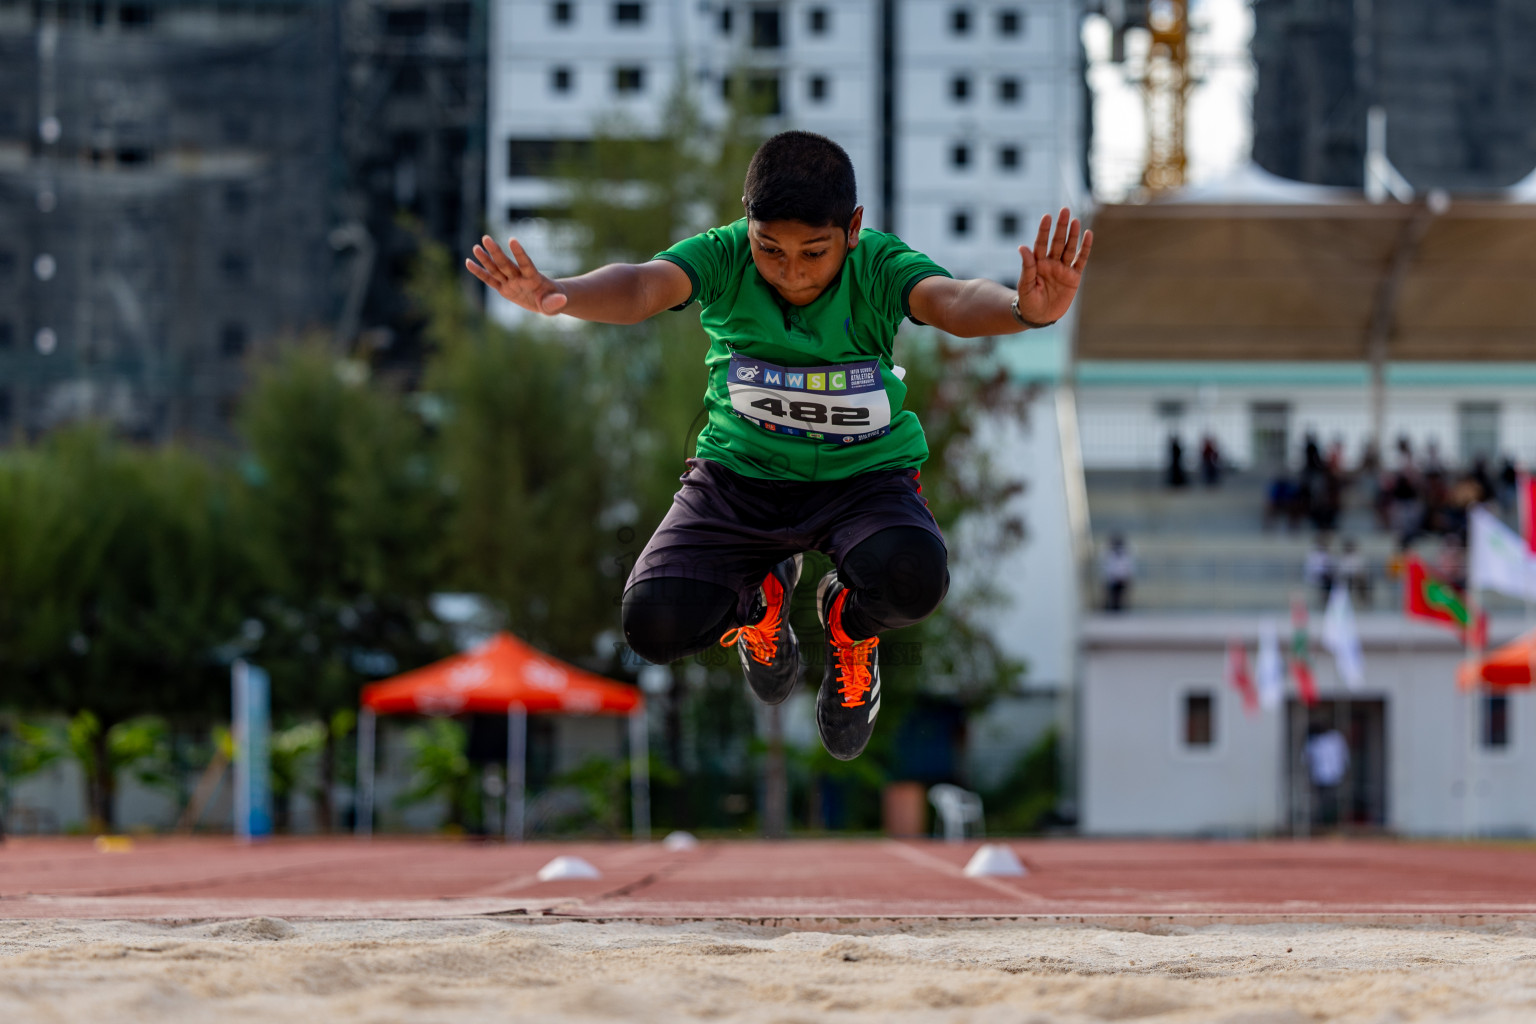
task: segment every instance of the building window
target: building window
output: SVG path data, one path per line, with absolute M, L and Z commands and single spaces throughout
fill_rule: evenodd
M 998 230 L 1000 235 L 1006 238 L 1012 238 L 1017 237 L 1019 230 L 1019 215 L 1012 212 L 1006 212 L 999 215 L 998 222 Z
M 571 68 L 562 66 L 553 68 L 551 72 L 551 87 L 554 92 L 561 93 L 567 93 L 571 91 L 573 80 Z
M 1185 694 L 1183 713 L 1183 732 L 1184 746 L 1192 748 L 1210 748 L 1214 743 L 1214 695 L 1208 692 L 1198 692 Z
M 950 88 L 952 99 L 958 102 L 965 102 L 970 96 L 970 78 L 966 75 L 956 75 L 951 79 Z
M 748 79 L 749 98 L 751 103 L 752 111 L 762 116 L 777 116 L 783 113 L 780 79 L 777 74 L 754 74 Z
M 780 9 L 775 7 L 754 7 L 752 11 L 751 30 L 751 44 L 754 49 L 776 49 L 782 46 Z
M 997 30 L 999 35 L 1009 37 L 1016 36 L 1021 33 L 1023 22 L 1023 16 L 1018 10 L 1010 9 L 1005 9 L 997 11 Z
M 401 8 L 384 11 L 385 31 L 387 35 L 408 37 L 425 35 L 428 28 L 428 14 L 426 8 Z
M 1484 749 L 1504 750 L 1510 746 L 1510 712 L 1509 697 L 1504 694 L 1486 694 L 1482 700 L 1481 742 Z
M 223 205 L 226 214 L 236 216 L 244 214 L 248 208 L 248 194 L 244 187 L 232 184 L 225 187 L 223 198 Z
M 1251 465 L 1262 472 L 1277 470 L 1286 465 L 1289 457 L 1289 435 L 1290 407 L 1288 403 L 1278 402 L 1253 402 L 1250 407 L 1250 435 Z
M 640 25 L 644 19 L 644 4 L 637 2 L 620 2 L 613 5 L 613 21 L 619 24 Z
M 122 26 L 129 29 L 140 29 L 149 27 L 154 21 L 154 11 L 148 4 L 138 3 L 122 4 L 119 8 L 119 20 Z
M 614 91 L 620 94 L 632 94 L 642 92 L 644 85 L 643 67 L 624 66 L 614 68 Z
M 12 417 L 12 402 L 10 390 L 0 390 L 0 425 L 9 425 Z
M 1012 76 L 1006 76 L 999 79 L 997 83 L 997 94 L 999 102 L 1006 104 L 1014 104 L 1019 102 L 1022 95 L 1022 85 L 1019 78 Z
M 7 250 L 0 250 L 0 279 L 6 278 L 15 272 L 16 259 L 13 253 Z
M 14 330 L 12 324 L 8 321 L 0 321 L 0 350 L 8 350 L 14 345 Z
M 457 0 L 445 3 L 439 12 L 440 21 L 446 31 L 457 39 L 464 39 L 468 37 L 471 21 L 471 11 L 469 3 Z
M 1496 403 L 1475 402 L 1461 404 L 1457 407 L 1459 455 L 1464 464 L 1471 465 L 1480 459 L 1492 462 L 1500 452 L 1500 406 Z
M 223 275 L 226 281 L 232 283 L 244 283 L 248 275 L 248 261 L 242 253 L 231 251 L 223 254 L 220 264 Z
M 827 77 L 823 75 L 813 75 L 809 80 L 809 97 L 816 102 L 823 102 L 827 100 L 829 93 L 829 83 Z
M 951 10 L 950 22 L 951 34 L 956 35 L 967 35 L 971 27 L 971 14 L 969 8 L 963 7 L 956 7 Z
M 962 237 L 968 235 L 970 231 L 970 214 L 966 211 L 956 211 L 952 215 L 951 226 L 953 236 Z
M 808 20 L 809 32 L 813 35 L 823 35 L 828 32 L 830 19 L 828 9 L 821 7 L 814 7 L 809 12 Z
M 232 358 L 241 356 L 244 352 L 246 347 L 246 332 L 244 326 L 238 323 L 233 322 L 224 324 L 220 332 L 219 345 L 220 351 L 223 356 Z
M 733 29 L 733 11 L 731 7 L 725 6 L 720 11 L 719 28 L 721 35 L 730 35 Z
M 1016 145 L 1003 145 L 998 151 L 998 164 L 1001 169 L 1011 171 L 1019 169 L 1022 163 L 1021 149 Z
M 556 0 L 550 7 L 551 20 L 554 24 L 563 25 L 570 25 L 574 19 L 574 4 L 568 0 Z
M 951 150 L 951 163 L 954 168 L 965 168 L 969 166 L 971 161 L 971 153 L 970 146 L 964 143 L 960 143 L 953 146 Z

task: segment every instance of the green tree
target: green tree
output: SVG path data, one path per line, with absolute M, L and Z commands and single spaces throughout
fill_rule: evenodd
M 329 723 L 321 755 L 317 813 L 323 829 L 335 820 L 330 793 L 338 779 L 338 747 L 353 719 L 336 716 L 355 710 L 362 683 L 398 665 L 418 665 L 443 653 L 441 635 L 430 614 L 428 599 L 440 578 L 442 542 L 438 525 L 444 500 L 425 428 L 399 394 L 372 382 L 364 364 L 340 359 L 317 343 L 286 345 L 272 362 L 257 368 L 256 383 L 242 410 L 241 424 L 249 449 L 244 495 L 249 523 L 248 546 L 261 574 L 261 596 L 257 606 L 264 628 L 256 658 L 272 673 L 275 708 L 291 715 L 315 716 Z
M 216 652 L 237 633 L 248 575 L 225 477 L 203 460 L 175 447 L 147 451 L 116 443 L 100 430 L 88 428 L 59 433 L 37 448 L 15 455 L 0 474 L 0 488 L 7 491 L 0 528 L 0 667 L 17 685 L 11 699 L 21 708 L 62 712 L 97 725 L 81 734 L 92 750 L 82 757 L 92 818 L 99 828 L 113 828 L 117 770 L 123 761 L 113 755 L 112 740 L 136 731 L 116 728 L 147 713 L 190 719 L 212 715 L 224 704 L 226 671 Z

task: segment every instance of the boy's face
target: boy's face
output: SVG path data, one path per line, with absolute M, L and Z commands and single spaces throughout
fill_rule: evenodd
M 834 225 L 814 226 L 793 220 L 765 221 L 749 220 L 749 237 L 753 261 L 759 273 L 786 301 L 798 307 L 810 304 L 828 287 L 839 272 L 849 251 L 856 246 L 862 219 L 862 207 L 858 207 L 846 231 Z

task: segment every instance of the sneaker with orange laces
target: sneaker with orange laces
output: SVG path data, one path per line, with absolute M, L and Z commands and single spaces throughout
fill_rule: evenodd
M 754 623 L 727 631 L 720 640 L 721 646 L 737 646 L 745 676 L 755 695 L 767 705 L 781 704 L 791 694 L 798 679 L 800 664 L 798 642 L 788 620 L 789 604 L 801 572 L 803 556 L 798 554 L 775 565 L 765 578 L 758 600 L 765 610 Z
M 880 706 L 880 682 L 877 651 L 879 641 L 876 637 L 855 641 L 843 630 L 841 616 L 849 592 L 838 579 L 835 570 L 820 581 L 817 592 L 818 612 L 827 637 L 827 646 L 823 677 L 817 698 L 816 717 L 823 745 L 832 756 L 841 760 L 851 760 L 862 752 L 869 741 Z

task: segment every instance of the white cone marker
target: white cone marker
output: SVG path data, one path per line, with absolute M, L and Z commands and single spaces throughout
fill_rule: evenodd
M 690 832 L 678 830 L 670 833 L 664 838 L 662 845 L 667 851 L 680 852 L 695 849 L 699 844 L 698 840 Z
M 538 871 L 537 877 L 542 882 L 561 880 L 588 879 L 601 879 L 601 874 L 595 867 L 585 860 L 577 856 L 562 855 L 554 859 Z
M 988 877 L 992 876 L 1015 877 L 1025 876 L 1028 872 L 1011 849 L 1004 845 L 987 843 L 981 846 L 972 857 L 964 869 L 964 875 L 971 877 Z

